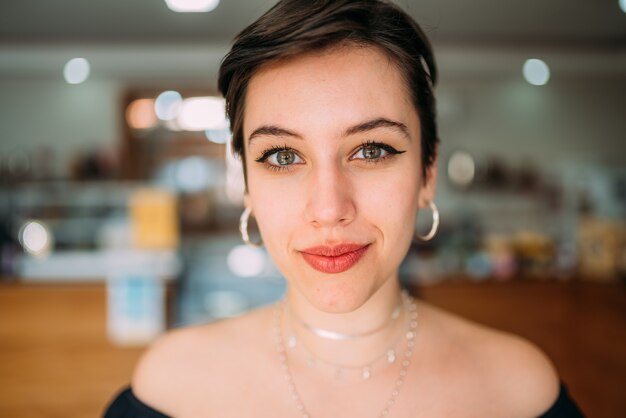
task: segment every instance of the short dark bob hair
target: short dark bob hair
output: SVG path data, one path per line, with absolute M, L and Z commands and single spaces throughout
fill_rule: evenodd
M 421 126 L 422 172 L 424 180 L 428 175 L 428 169 L 435 161 L 438 141 L 435 104 L 433 90 L 437 77 L 437 71 L 430 43 L 421 29 L 414 20 L 398 7 L 389 1 L 381 0 L 281 0 L 261 17 L 245 29 L 236 37 L 232 48 L 222 61 L 219 73 L 218 88 L 225 98 L 227 113 L 231 123 L 233 152 L 240 157 L 244 157 L 243 132 L 243 123 L 247 87 L 252 77 L 263 65 L 299 55 L 323 50 L 342 45 L 352 45 L 378 48 L 385 53 L 401 72 L 419 117 Z

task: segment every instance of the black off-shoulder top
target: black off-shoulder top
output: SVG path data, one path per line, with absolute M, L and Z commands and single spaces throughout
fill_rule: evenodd
M 106 409 L 104 414 L 104 418 L 171 418 L 166 415 L 154 409 L 140 401 L 133 393 L 131 388 L 127 387 L 119 393 Z M 584 415 L 570 396 L 566 386 L 561 382 L 559 396 L 551 408 L 538 418 L 584 418 Z

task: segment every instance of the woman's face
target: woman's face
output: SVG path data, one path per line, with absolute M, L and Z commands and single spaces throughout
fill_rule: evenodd
M 253 209 L 266 248 L 288 281 L 291 289 L 299 292 L 314 306 L 326 312 L 347 312 L 357 309 L 388 281 L 397 279 L 397 271 L 413 237 L 416 211 L 434 197 L 435 170 L 424 185 L 421 178 L 420 123 L 399 71 L 384 54 L 373 48 L 343 47 L 320 53 L 302 56 L 268 65 L 253 76 L 248 87 L 244 119 L 244 141 L 248 188 L 245 204 Z

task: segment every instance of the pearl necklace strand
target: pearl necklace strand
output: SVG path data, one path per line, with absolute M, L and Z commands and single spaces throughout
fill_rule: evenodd
M 405 334 L 406 342 L 406 349 L 399 374 L 394 383 L 393 389 L 382 410 L 378 416 L 380 418 L 384 418 L 388 416 L 391 408 L 395 405 L 400 389 L 403 385 L 410 365 L 415 343 L 418 316 L 415 301 L 403 290 L 402 295 L 404 305 L 409 315 L 409 323 Z M 282 314 L 285 309 L 284 303 L 277 304 L 274 314 L 274 319 L 273 323 L 275 343 L 281 365 L 289 390 L 291 396 L 302 418 L 312 418 L 304 405 L 295 384 L 287 359 L 287 352 L 282 334 Z

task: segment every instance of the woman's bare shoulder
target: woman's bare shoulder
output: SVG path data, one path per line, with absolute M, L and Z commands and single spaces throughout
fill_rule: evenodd
M 560 381 L 556 370 L 548 356 L 535 344 L 520 336 L 488 327 L 471 321 L 428 304 L 421 302 L 421 316 L 428 334 L 437 335 L 435 341 L 448 347 L 448 358 L 462 359 L 458 367 L 466 371 L 470 378 L 460 380 L 470 382 L 476 391 L 472 394 L 478 397 L 484 396 L 495 409 L 507 416 L 539 416 L 548 409 L 558 397 Z
M 176 415 L 182 399 L 188 399 L 193 393 L 193 389 L 199 387 L 208 388 L 211 384 L 211 376 L 223 377 L 226 373 L 233 375 L 226 368 L 231 367 L 235 361 L 239 363 L 250 355 L 246 352 L 246 347 L 254 346 L 259 348 L 259 342 L 268 340 L 265 335 L 270 331 L 271 309 L 267 307 L 258 309 L 239 317 L 222 320 L 207 324 L 177 328 L 167 332 L 150 345 L 141 357 L 135 368 L 131 382 L 131 386 L 135 395 L 145 403 L 156 409 L 169 415 Z

